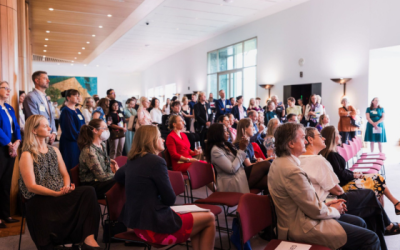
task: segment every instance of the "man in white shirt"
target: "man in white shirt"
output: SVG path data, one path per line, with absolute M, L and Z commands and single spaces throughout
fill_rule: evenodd
M 23 105 L 24 109 L 23 110 L 25 115 L 25 119 L 27 119 L 32 115 L 42 115 L 46 117 L 52 130 L 49 139 L 48 143 L 51 145 L 54 141 L 57 134 L 57 130 L 55 124 L 55 116 L 54 109 L 49 100 L 47 99 L 46 90 L 49 86 L 50 81 L 48 77 L 47 72 L 43 71 L 35 71 L 32 76 L 32 81 L 34 82 L 35 88 L 34 90 L 27 94 L 26 98 L 24 100 Z

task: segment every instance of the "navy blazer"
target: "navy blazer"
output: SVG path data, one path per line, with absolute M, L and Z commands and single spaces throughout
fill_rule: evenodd
M 12 142 L 11 126 L 9 118 L 6 113 L 1 107 L 0 109 L 0 146 L 5 146 Z M 12 118 L 13 122 L 12 128 L 15 139 L 16 140 L 21 140 L 20 127 L 16 118 L 15 113 L 13 107 L 6 103 L 4 103 L 5 107 Z
M 139 157 L 133 160 L 128 160 L 127 163 L 116 172 L 114 177 L 116 181 L 125 186 L 126 198 L 125 206 L 120 216 L 120 220 L 129 228 L 146 230 L 150 230 L 157 233 L 173 234 L 180 229 L 182 225 L 182 221 L 178 215 L 169 207 L 175 204 L 176 196 L 172 188 L 169 178 L 166 163 L 164 159 L 156 155 L 149 153 L 142 157 Z
M 226 99 L 225 99 L 225 105 L 223 105 L 224 103 L 222 100 L 223 99 L 219 99 L 215 101 L 216 112 L 216 116 L 215 119 L 218 119 L 219 116 L 226 114 L 231 113 L 232 109 L 232 107 L 226 108 L 226 104 L 227 105 L 231 106 L 231 104 L 230 100 Z M 222 110 L 223 109 L 225 110 Z
M 240 114 L 238 106 L 239 105 L 235 105 L 232 109 L 232 114 L 234 115 L 235 119 L 237 119 L 239 122 L 240 118 Z M 247 109 L 243 106 L 244 111 L 245 115 L 245 117 L 243 118 L 247 118 Z

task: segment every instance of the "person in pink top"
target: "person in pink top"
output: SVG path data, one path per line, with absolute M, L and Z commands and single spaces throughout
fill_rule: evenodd
M 235 141 L 236 139 L 237 131 L 236 129 L 232 127 L 235 123 L 235 118 L 233 114 L 231 113 L 228 114 L 229 120 L 229 125 L 228 129 L 230 132 L 232 137 L 232 141 Z
M 198 161 L 197 159 L 192 157 L 200 154 L 202 150 L 198 150 L 192 151 L 190 148 L 190 143 L 185 133 L 182 132 L 185 126 L 183 119 L 178 115 L 172 115 L 169 120 L 169 127 L 172 131 L 167 137 L 166 142 L 166 146 L 171 158 L 172 168 L 175 171 L 180 171 L 185 173 L 190 166 L 192 162 Z
M 137 121 L 135 127 L 136 130 L 140 127 L 144 125 L 151 125 L 153 121 L 152 120 L 150 114 L 147 110 L 149 108 L 150 104 L 148 98 L 143 96 L 143 97 L 140 98 L 140 105 L 138 110 L 137 113 L 138 120 Z

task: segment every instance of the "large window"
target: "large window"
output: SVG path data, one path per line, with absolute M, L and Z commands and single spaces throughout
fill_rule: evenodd
M 176 85 L 175 83 L 170 83 L 172 84 L 167 84 L 165 87 L 165 101 L 167 98 L 171 98 L 170 99 L 175 95 L 177 94 Z
M 222 89 L 226 91 L 226 98 L 235 97 L 242 95 L 244 99 L 244 106 L 248 106 L 249 99 L 256 96 L 256 76 L 257 54 L 257 38 L 253 38 L 248 40 L 222 48 L 208 53 L 208 93 L 213 93 L 215 99 L 219 98 L 218 95 L 218 91 Z

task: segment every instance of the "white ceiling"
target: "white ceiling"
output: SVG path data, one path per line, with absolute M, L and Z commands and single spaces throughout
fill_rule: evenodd
M 98 56 L 89 63 L 90 66 L 98 66 L 113 70 L 131 72 L 144 70 L 149 66 L 162 59 L 183 49 L 244 24 L 304 2 L 309 0 L 235 0 L 231 3 L 227 3 L 222 0 L 166 0 L 158 5 L 135 25 Z M 149 25 L 145 24 L 149 21 Z

